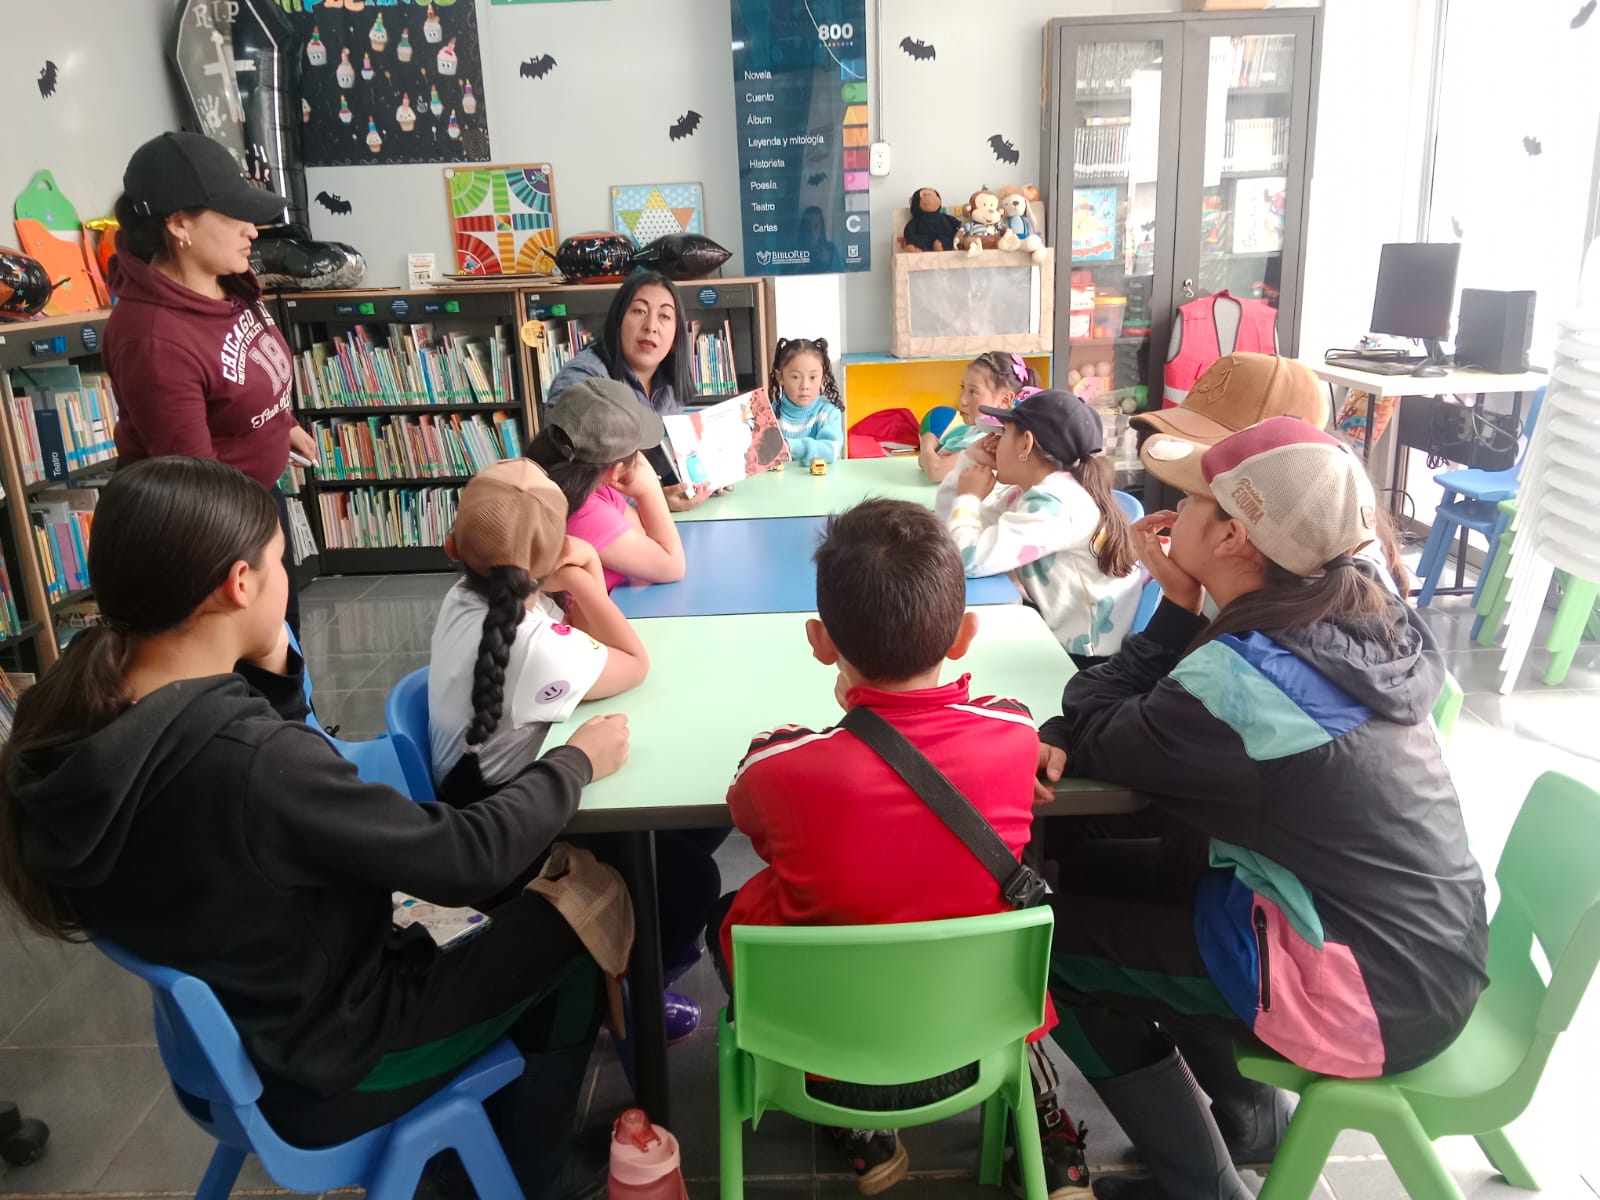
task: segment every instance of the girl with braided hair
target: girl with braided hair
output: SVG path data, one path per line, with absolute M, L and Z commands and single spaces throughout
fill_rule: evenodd
M 535 463 L 519 460 L 499 463 L 476 476 L 464 489 L 446 551 L 463 564 L 463 576 L 445 598 L 433 636 L 429 680 L 430 750 L 439 799 L 460 807 L 474 802 L 515 778 L 538 758 L 549 725 L 568 719 L 582 699 L 615 695 L 641 683 L 649 666 L 646 653 L 635 632 L 607 596 L 598 556 L 589 544 L 565 536 L 567 504 L 561 491 Z M 563 614 L 548 598 L 551 593 L 568 595 L 571 610 Z

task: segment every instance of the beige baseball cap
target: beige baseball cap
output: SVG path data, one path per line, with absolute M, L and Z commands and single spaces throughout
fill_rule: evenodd
M 1371 483 L 1357 458 L 1337 439 L 1303 421 L 1285 416 L 1269 419 L 1206 448 L 1184 438 L 1156 434 L 1141 449 L 1141 458 L 1151 475 L 1189 494 L 1212 497 L 1228 514 L 1245 524 L 1251 542 L 1269 559 L 1298 576 L 1315 576 L 1331 560 L 1358 550 L 1376 537 L 1376 499 Z
M 474 476 L 462 491 L 455 520 L 446 548 L 448 553 L 482 576 L 497 566 L 519 566 L 536 580 L 552 572 L 559 561 L 564 546 L 568 508 L 564 494 L 539 466 L 524 458 L 499 462 Z
M 1208 446 L 1274 416 L 1293 416 L 1321 430 L 1328 422 L 1329 408 L 1324 389 L 1310 369 L 1295 360 L 1279 356 L 1242 352 L 1220 357 L 1205 370 L 1179 406 L 1133 415 L 1130 425 L 1186 438 Z

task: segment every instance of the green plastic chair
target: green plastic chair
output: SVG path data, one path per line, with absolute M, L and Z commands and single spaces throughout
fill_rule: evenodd
M 1464 703 L 1464 692 L 1457 680 L 1446 671 L 1444 684 L 1432 711 L 1432 719 L 1442 742 L 1448 745 Z
M 1043 1023 L 1053 916 L 1045 906 L 992 915 L 918 923 L 841 927 L 733 927 L 733 1024 L 723 1009 L 718 1032 L 721 1196 L 726 1200 L 743 1197 L 743 1122 L 756 1126 L 769 1107 L 826 1126 L 890 1128 L 927 1124 L 983 1104 L 981 1183 L 1000 1185 L 1007 1113 L 1014 1117 L 1027 1198 L 1045 1200 L 1047 1195 L 1025 1038 Z M 977 1080 L 950 1097 L 911 1109 L 861 1111 L 826 1102 L 807 1092 L 806 1074 L 867 1085 L 896 1085 L 940 1076 L 977 1063 Z
M 1596 608 L 1600 597 L 1600 582 L 1583 579 L 1558 569 L 1555 574 L 1561 596 L 1546 644 L 1551 656 L 1544 678 L 1546 685 L 1557 686 L 1564 681 L 1584 637 L 1600 640 L 1600 611 Z M 1508 569 L 1515 551 L 1515 535 L 1508 522 L 1499 539 L 1474 606 L 1478 615 L 1471 634 L 1478 645 L 1491 646 L 1496 642 L 1508 608 L 1511 588 Z M 1498 505 L 1503 514 L 1515 516 L 1515 501 L 1504 501 Z
M 1536 780 L 1513 826 L 1496 872 L 1502 896 L 1489 930 L 1489 983 L 1460 1037 L 1438 1057 L 1411 1071 L 1375 1079 L 1351 1080 L 1320 1076 L 1270 1055 L 1240 1052 L 1239 1067 L 1248 1077 L 1302 1094 L 1258 1200 L 1301 1200 L 1312 1195 L 1337 1135 L 1349 1128 L 1375 1134 L 1412 1200 L 1461 1200 L 1461 1193 L 1431 1142 L 1445 1135 L 1473 1135 L 1493 1166 L 1515 1187 L 1537 1190 L 1536 1180 L 1507 1137 L 1505 1127 L 1527 1109 L 1558 1036 L 1569 1026 L 1600 961 L 1600 792 L 1552 771 Z

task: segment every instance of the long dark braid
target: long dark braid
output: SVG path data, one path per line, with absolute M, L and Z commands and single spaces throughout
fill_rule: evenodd
M 832 371 L 828 344 L 825 338 L 811 339 L 789 339 L 779 338 L 775 349 L 772 369 L 768 381 L 768 396 L 771 403 L 776 407 L 777 398 L 783 395 L 780 380 L 781 369 L 796 355 L 803 352 L 816 353 L 822 362 L 822 396 L 842 411 L 845 406 L 836 380 Z
M 536 589 L 536 582 L 520 567 L 496 566 L 486 575 L 479 575 L 469 569 L 464 572 L 468 586 L 487 601 L 488 607 L 484 617 L 477 658 L 474 666 L 471 696 L 474 713 L 466 737 L 467 747 L 482 745 L 499 725 L 503 714 L 506 670 L 517 629 L 526 613 L 526 599 Z

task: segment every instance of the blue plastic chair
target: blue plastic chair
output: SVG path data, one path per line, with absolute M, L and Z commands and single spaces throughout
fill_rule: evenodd
M 523 1195 L 483 1106 L 484 1100 L 523 1074 L 524 1060 L 508 1039 L 500 1039 L 456 1076 L 450 1084 L 395 1122 L 334 1146 L 312 1150 L 290 1146 L 273 1131 L 257 1105 L 263 1087 L 234 1026 L 211 989 L 201 980 L 170 968 L 148 964 L 116 945 L 101 940 L 96 946 L 114 962 L 146 982 L 152 993 L 158 1047 L 178 1098 L 188 1116 L 219 1143 L 197 1191 L 195 1200 L 227 1200 L 247 1154 L 254 1152 L 277 1184 L 293 1191 L 313 1193 L 350 1186 L 364 1186 L 369 1200 L 411 1200 L 428 1159 L 447 1149 L 456 1150 L 479 1196 L 519 1198 Z
M 1499 510 L 1499 502 L 1516 498 L 1520 485 L 1520 474 L 1527 454 L 1526 447 L 1511 468 L 1495 471 L 1468 468 L 1442 472 L 1434 476 L 1434 481 L 1442 486 L 1443 495 L 1418 565 L 1418 575 L 1421 585 L 1417 601 L 1419 608 L 1431 603 L 1448 559 L 1451 545 L 1466 529 L 1476 531 L 1486 538 L 1492 555 L 1510 518 Z M 1545 398 L 1545 388 L 1539 388 L 1534 394 L 1523 424 L 1523 432 L 1529 444 Z M 1487 574 L 1487 570 L 1481 573 L 1473 595 L 1476 600 Z
M 1130 521 L 1137 521 L 1145 515 L 1145 510 L 1140 500 L 1129 493 L 1114 490 L 1113 495 L 1127 516 Z
M 1151 579 L 1144 586 L 1131 628 L 1131 632 L 1140 632 L 1145 629 L 1159 605 L 1162 598 L 1161 588 L 1155 580 Z
M 387 735 L 396 752 L 409 784 L 409 795 L 416 801 L 430 801 L 436 799 L 431 771 L 431 743 L 429 729 L 428 690 L 428 669 L 424 667 L 412 672 L 396 683 L 387 696 L 385 706 L 385 720 Z
M 307 712 L 306 723 L 323 735 L 345 759 L 357 766 L 359 776 L 364 782 L 385 784 L 412 798 L 434 799 L 430 779 L 425 797 L 413 791 L 411 775 L 404 768 L 402 759 L 387 733 L 369 741 L 347 741 L 329 734 L 318 721 L 313 710 Z M 303 687 L 308 709 L 312 708 L 313 683 L 308 666 L 303 675 Z M 303 656 L 300 646 L 291 630 L 289 640 L 292 648 Z

